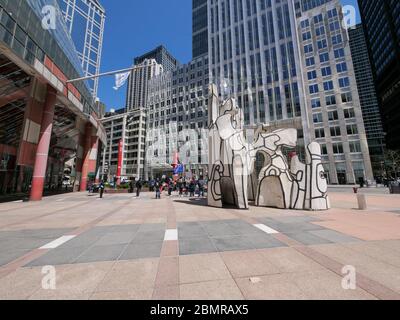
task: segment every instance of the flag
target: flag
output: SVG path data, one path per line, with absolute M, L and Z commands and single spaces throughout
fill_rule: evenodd
M 175 175 L 183 174 L 185 170 L 184 168 L 185 168 L 183 164 L 181 163 L 179 159 L 179 155 L 177 151 L 174 156 L 174 161 L 172 165 L 174 174 Z
M 129 77 L 131 73 L 130 71 L 128 72 L 116 74 L 115 79 L 115 84 L 117 84 L 113 87 L 116 91 L 117 90 L 125 84 Z
M 174 175 L 176 175 L 183 174 L 184 172 L 184 166 L 183 164 L 179 164 L 175 166 L 174 171 Z

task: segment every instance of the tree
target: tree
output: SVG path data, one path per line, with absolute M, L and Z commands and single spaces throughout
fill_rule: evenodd
M 391 166 L 392 172 L 392 174 L 393 172 L 395 177 L 397 180 L 398 174 L 397 176 L 398 169 L 400 165 L 400 150 L 387 150 L 385 154 L 385 161 L 390 168 Z

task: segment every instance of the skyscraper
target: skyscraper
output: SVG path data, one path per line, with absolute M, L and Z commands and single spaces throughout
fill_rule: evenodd
M 145 109 L 147 105 L 148 87 L 148 81 L 152 78 L 158 75 L 163 72 L 163 66 L 157 63 L 155 59 L 144 59 L 146 60 L 136 65 L 141 68 L 133 69 L 129 78 L 127 89 L 126 106 L 126 110 L 129 111 L 143 109 Z
M 192 21 L 193 25 L 192 34 L 192 51 L 193 59 L 197 58 L 203 55 L 208 55 L 208 16 L 207 9 L 208 7 L 207 0 L 192 0 Z
M 356 79 L 365 126 L 373 170 L 375 176 L 381 175 L 381 162 L 384 161 L 384 153 L 385 149 L 384 140 L 384 135 L 381 116 L 378 101 L 374 84 L 374 80 L 366 42 L 362 25 L 360 24 L 349 30 L 350 44 Z
M 163 70 L 166 71 L 171 71 L 176 68 L 179 64 L 179 63 L 165 47 L 161 45 L 150 51 L 134 59 L 134 65 L 138 65 L 142 63 L 146 60 L 154 59 L 157 63 L 163 66 Z
M 91 76 L 100 73 L 101 58 L 105 23 L 105 10 L 101 5 L 98 0 L 57 0 L 62 11 L 68 29 L 75 45 L 78 55 L 81 60 L 83 70 L 86 76 Z M 99 78 L 87 80 L 94 97 L 97 97 Z
M 348 40 L 347 30 L 342 27 L 341 5 L 338 0 L 309 1 L 275 0 L 216 0 L 208 2 L 209 28 L 209 49 L 211 81 L 217 84 L 222 95 L 233 95 L 244 112 L 245 124 L 252 127 L 264 122 L 272 128 L 294 127 L 304 135 L 304 144 L 314 140 L 321 144 L 323 155 L 323 165 L 329 177 L 329 182 L 335 184 L 356 183 L 360 178 L 373 179 L 367 143 Z
M 375 84 L 380 104 L 384 126 L 387 136 L 386 142 L 389 149 L 400 149 L 400 43 L 400 2 L 396 0 L 384 0 L 378 1 L 362 0 L 358 0 L 371 61 L 375 80 Z

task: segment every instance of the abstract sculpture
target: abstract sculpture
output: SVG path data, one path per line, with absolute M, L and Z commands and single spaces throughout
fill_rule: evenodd
M 234 99 L 228 99 L 221 105 L 215 85 L 210 85 L 209 112 L 209 171 L 208 194 L 208 206 L 221 207 L 227 205 L 242 209 L 249 209 L 249 200 L 255 200 L 255 205 L 288 209 L 325 210 L 330 208 L 329 200 L 327 194 L 327 184 L 322 164 L 320 147 L 318 143 L 312 143 L 306 147 L 306 164 L 301 163 L 297 155 L 292 158 L 290 167 L 282 151 L 282 147 L 295 148 L 297 143 L 297 129 L 283 129 L 268 133 L 264 131 L 264 126 L 260 126 L 255 132 L 253 143 L 247 142 L 244 132 L 243 114 L 242 110 L 238 108 Z M 263 153 L 265 162 L 258 177 L 254 174 L 254 169 L 257 153 Z

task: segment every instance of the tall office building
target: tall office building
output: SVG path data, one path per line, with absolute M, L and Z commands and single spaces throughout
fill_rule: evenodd
M 176 68 L 179 64 L 178 60 L 173 57 L 164 46 L 161 45 L 154 49 L 134 59 L 134 64 L 137 65 L 142 64 L 145 60 L 149 60 L 153 59 L 159 64 L 163 66 L 163 70 L 166 71 L 171 71 Z
M 211 81 L 218 85 L 222 96 L 232 94 L 244 112 L 246 126 L 254 126 L 260 123 L 269 124 L 271 128 L 294 127 L 304 134 L 304 144 L 316 139 L 321 144 L 323 153 L 323 165 L 328 174 L 329 182 L 335 184 L 356 183 L 359 178 L 373 179 L 367 143 L 349 45 L 347 32 L 342 26 L 341 6 L 339 0 L 310 1 L 274 0 L 208 0 L 209 28 L 209 49 Z
M 355 73 L 361 106 L 368 142 L 371 159 L 374 175 L 378 176 L 382 175 L 381 168 L 382 170 L 381 162 L 384 161 L 384 154 L 385 150 L 383 126 L 377 97 L 375 88 L 373 75 L 363 28 L 361 24 L 349 30 L 350 44 Z
M 98 0 L 57 0 L 62 11 L 68 29 L 72 38 L 79 57 L 81 61 L 83 70 L 86 76 L 91 76 L 100 73 L 101 58 L 106 14 L 105 15 L 105 10 L 101 5 Z M 97 97 L 99 78 L 87 80 L 87 82 L 94 97 Z
M 384 127 L 387 134 L 386 141 L 388 149 L 400 149 L 400 43 L 400 2 L 396 0 L 384 0 L 378 1 L 362 0 L 358 0 L 371 61 L 375 80 L 375 84 L 380 104 Z
M 121 177 L 129 179 L 133 177 L 144 179 L 144 172 L 146 124 L 146 113 L 142 110 L 135 110 L 127 112 L 124 108 L 115 111 L 106 113 L 101 120 L 106 131 L 107 135 L 107 146 L 102 155 L 101 162 L 100 171 L 103 172 L 109 181 L 113 181 L 113 177 L 118 175 L 117 174 L 120 141 L 122 140 L 122 158 Z
M 207 55 L 204 55 L 172 71 L 163 73 L 153 78 L 149 82 L 147 117 L 146 156 L 146 174 L 149 178 L 162 176 L 167 173 L 172 173 L 172 165 L 178 152 L 181 163 L 186 167 L 186 175 L 201 176 L 206 175 L 208 171 L 208 112 L 207 114 L 209 74 Z
M 207 0 L 192 0 L 192 46 L 192 51 L 193 59 L 197 58 L 203 55 L 208 55 L 208 11 Z
M 139 68 L 132 70 L 129 79 L 127 89 L 126 106 L 126 110 L 129 111 L 143 109 L 145 109 L 147 104 L 148 86 L 148 81 L 152 78 L 162 73 L 164 69 L 162 65 L 157 63 L 155 59 L 145 59 L 142 63 L 136 64 Z

